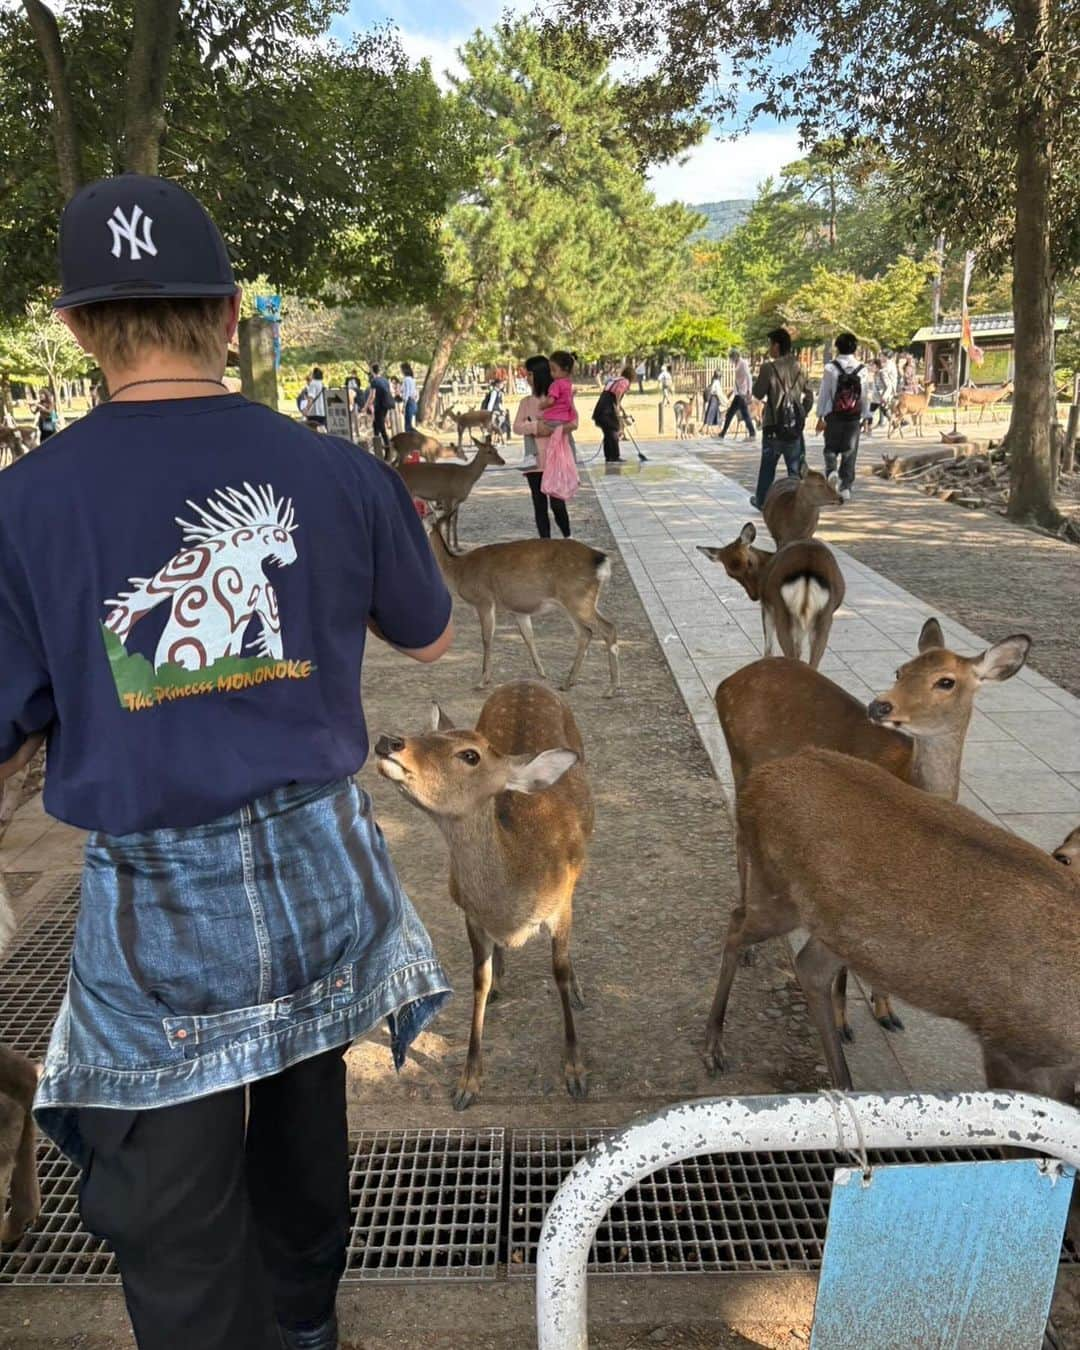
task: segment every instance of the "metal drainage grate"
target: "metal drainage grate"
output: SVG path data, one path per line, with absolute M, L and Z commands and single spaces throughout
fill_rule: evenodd
M 850 1158 L 833 1153 L 777 1152 L 704 1155 L 657 1172 L 634 1187 L 612 1208 L 599 1227 L 588 1265 L 590 1273 L 619 1275 L 814 1271 L 821 1265 L 834 1167 L 850 1164 Z M 510 1276 L 535 1275 L 538 1242 L 543 1219 L 556 1190 L 574 1164 L 609 1132 L 602 1130 L 563 1132 L 535 1130 L 514 1132 L 512 1137 L 507 1262 Z M 1000 1151 L 958 1149 L 926 1151 L 891 1150 L 869 1151 L 872 1163 L 925 1163 L 1000 1158 Z M 1066 1245 L 1062 1260 L 1074 1263 L 1077 1255 Z
M 497 1275 L 506 1132 L 499 1128 L 481 1131 L 451 1130 L 378 1131 L 354 1136 L 350 1180 L 353 1217 L 345 1280 L 493 1279 Z M 43 1205 L 38 1223 L 12 1250 L 0 1253 L 0 1285 L 78 1284 L 103 1285 L 120 1282 L 111 1248 L 83 1230 L 78 1213 L 79 1172 L 53 1145 L 42 1143 L 38 1149 Z
M 44 1056 L 53 1024 L 66 988 L 70 955 L 80 898 L 80 885 L 77 877 L 68 877 L 58 882 L 22 921 L 16 940 L 0 968 L 0 1043 L 37 1059 Z
M 481 1131 L 417 1129 L 360 1134 L 353 1159 L 350 1187 L 355 1212 L 345 1280 L 492 1279 L 497 1275 L 506 1132 L 500 1128 Z

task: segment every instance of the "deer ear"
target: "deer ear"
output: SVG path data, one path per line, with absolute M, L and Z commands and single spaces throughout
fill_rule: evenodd
M 740 533 L 739 539 L 741 543 L 748 546 L 753 543 L 757 533 L 756 528 L 752 522 L 748 522 L 743 527 Z
M 974 660 L 972 666 L 973 672 L 980 681 L 1000 682 L 1008 679 L 1015 675 L 1025 663 L 1031 644 L 1031 638 L 1023 634 L 1009 636 L 990 647 Z
M 917 647 L 920 653 L 935 649 L 941 649 L 945 647 L 944 636 L 939 621 L 935 618 L 930 618 L 924 624 L 919 636 Z
M 717 562 L 721 562 L 721 549 L 711 546 L 704 546 L 698 545 L 698 550 L 712 561 Z
M 552 749 L 541 752 L 533 758 L 515 757 L 505 785 L 507 790 L 528 794 L 542 791 L 554 785 L 571 768 L 578 762 L 578 753 L 567 749 Z
M 433 701 L 431 707 L 431 728 L 433 732 L 454 730 L 455 722 L 443 709 L 439 703 Z

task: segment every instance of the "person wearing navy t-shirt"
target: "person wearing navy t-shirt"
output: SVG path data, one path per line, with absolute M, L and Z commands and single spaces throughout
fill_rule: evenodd
M 450 600 L 403 482 L 387 466 L 334 436 L 314 438 L 300 425 L 225 389 L 222 378 L 240 301 L 222 237 L 199 203 L 175 183 L 129 174 L 82 188 L 60 221 L 61 317 L 103 369 L 110 399 L 0 476 L 0 776 L 14 771 L 47 743 L 46 808 L 89 833 L 70 978 L 34 1105 L 37 1122 L 82 1168 L 83 1223 L 114 1246 L 140 1350 L 330 1350 L 338 1344 L 334 1305 L 350 1228 L 343 1052 L 354 1038 L 385 1021 L 395 1064 L 450 993 L 428 937 L 396 877 L 367 797 L 352 780 L 369 751 L 359 680 L 369 633 L 422 662 L 436 661 L 451 643 Z M 41 530 L 40 502 L 49 501 L 49 529 Z

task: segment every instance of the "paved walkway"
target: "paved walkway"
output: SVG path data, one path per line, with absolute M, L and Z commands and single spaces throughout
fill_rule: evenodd
M 697 544 L 729 542 L 752 515 L 744 488 L 700 460 L 692 442 L 682 447 L 644 444 L 650 462 L 644 465 L 592 466 L 591 473 L 603 509 L 689 711 L 731 805 L 733 775 L 711 697 L 717 683 L 762 652 L 760 610 L 722 570 L 697 551 Z M 1027 667 L 1009 682 L 980 692 L 962 765 L 961 803 L 1043 847 L 1052 847 L 1080 820 L 1080 700 Z M 890 686 L 896 666 L 913 655 L 920 627 L 932 613 L 941 619 L 947 642 L 960 652 L 973 653 L 986 646 L 986 639 L 878 573 L 844 549 L 835 549 L 847 583 L 847 602 L 837 613 L 822 671 L 864 700 Z M 978 1065 L 972 1040 L 956 1026 L 916 1013 L 910 1016 L 908 1036 L 886 1036 L 862 1008 L 857 1028 L 867 1032 L 851 1063 L 859 1086 L 970 1086 Z M 993 636 L 1025 628 L 1026 611 L 1021 606 Z

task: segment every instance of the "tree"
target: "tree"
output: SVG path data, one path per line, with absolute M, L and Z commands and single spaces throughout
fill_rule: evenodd
M 438 287 L 442 275 L 437 230 L 448 200 L 468 175 L 472 145 L 425 65 L 410 67 L 396 41 L 385 31 L 360 37 L 347 49 L 320 38 L 333 9 L 328 0 L 123 0 L 70 0 L 54 12 L 39 0 L 26 0 L 22 7 L 0 9 L 0 312 L 18 314 L 27 300 L 55 281 L 56 224 L 60 205 L 79 183 L 127 169 L 166 173 L 204 199 L 224 234 L 239 275 L 266 274 L 277 288 L 361 303 L 417 301 Z
M 644 344 L 651 349 L 696 360 L 711 356 L 726 355 L 739 341 L 738 334 L 720 318 L 689 314 L 684 312 L 667 323 L 651 340 Z
M 902 256 L 879 277 L 865 280 L 850 272 L 835 272 L 819 264 L 814 267 L 811 279 L 797 290 L 782 308 L 783 318 L 797 329 L 800 338 L 830 339 L 842 331 L 852 331 L 866 346 L 904 346 L 920 326 L 930 318 L 929 286 L 935 265 L 932 260 L 918 261 Z
M 663 104 L 676 102 L 676 86 L 686 107 L 705 99 L 707 110 L 720 117 L 734 111 L 737 90 L 718 81 L 721 64 L 734 63 L 758 100 L 753 111 L 797 122 L 806 144 L 860 138 L 872 131 L 897 163 L 900 175 L 931 230 L 947 229 L 950 239 L 1012 256 L 1016 351 L 1016 389 L 1010 433 L 1012 464 L 1009 516 L 1054 524 L 1058 518 L 1053 503 L 1053 299 L 1056 281 L 1080 264 L 1080 228 L 1075 211 L 1080 105 L 1073 93 L 1080 64 L 1080 8 L 1060 0 L 968 0 L 963 5 L 911 0 L 883 43 L 878 0 L 855 0 L 842 12 L 804 0 L 663 0 L 659 8 L 642 9 L 634 0 L 570 0 L 559 12 L 558 24 L 578 23 L 607 32 L 616 57 L 648 49 L 668 77 Z M 787 54 L 798 38 L 799 72 L 786 60 L 762 59 Z
M 3 372 L 5 385 L 13 374 L 32 381 L 43 375 L 56 400 L 60 382 L 86 374 L 93 364 L 49 306 L 38 301 L 29 305 L 20 320 L 0 327 L 0 368 Z
M 525 22 L 500 24 L 490 36 L 477 32 L 461 51 L 465 72 L 455 89 L 459 107 L 474 118 L 482 140 L 472 189 L 462 193 L 447 215 L 442 236 L 447 280 L 430 309 L 437 337 L 421 396 L 420 417 L 429 417 L 439 384 L 462 343 L 482 339 L 505 351 L 515 347 L 541 350 L 557 342 L 585 354 L 623 350 L 630 326 L 650 315 L 666 316 L 665 296 L 690 264 L 687 242 L 700 220 L 682 206 L 657 206 L 638 169 L 641 157 L 617 90 L 603 65 L 592 64 L 559 39 L 543 43 Z M 671 143 L 673 151 L 683 148 L 677 137 Z

